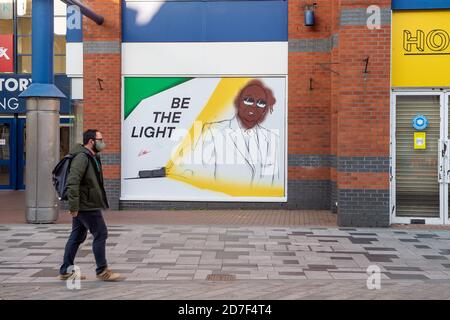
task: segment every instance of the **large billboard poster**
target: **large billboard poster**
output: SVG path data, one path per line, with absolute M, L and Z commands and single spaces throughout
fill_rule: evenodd
M 121 200 L 235 201 L 286 201 L 286 151 L 286 77 L 250 78 L 176 78 L 124 77 L 122 140 Z

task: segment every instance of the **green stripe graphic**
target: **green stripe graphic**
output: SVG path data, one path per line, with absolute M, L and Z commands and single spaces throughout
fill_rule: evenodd
M 124 101 L 124 120 L 128 117 L 142 100 L 157 94 L 174 87 L 187 81 L 193 79 L 191 78 L 180 77 L 174 78 L 168 78 L 130 77 L 125 77 L 124 82 L 124 92 L 125 96 Z

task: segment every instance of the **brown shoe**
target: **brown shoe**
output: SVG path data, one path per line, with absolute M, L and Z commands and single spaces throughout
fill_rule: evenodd
M 117 281 L 121 280 L 121 276 L 119 273 L 115 273 L 111 270 L 109 269 L 105 269 L 103 272 L 97 275 L 97 279 L 104 281 Z
M 59 280 L 65 280 L 63 281 L 70 280 L 77 280 L 77 274 L 75 273 L 67 273 L 63 275 L 61 273 L 58 277 Z M 80 275 L 79 278 L 81 280 L 86 280 L 86 276 L 82 275 Z

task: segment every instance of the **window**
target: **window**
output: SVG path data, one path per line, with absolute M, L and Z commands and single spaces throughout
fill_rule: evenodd
M 32 30 L 32 20 L 31 16 L 32 10 L 32 0 L 15 0 L 16 6 L 16 13 L 17 17 L 16 21 L 17 25 L 16 41 L 17 45 L 17 73 L 31 73 L 32 69 L 32 64 L 31 60 L 32 50 L 31 40 Z M 61 74 L 65 73 L 66 53 L 66 5 L 59 0 L 55 0 L 54 5 L 54 74 Z M 11 0 L 0 0 L 0 1 L 13 1 Z
M 59 0 L 54 1 L 54 66 L 54 72 L 57 74 L 66 73 L 66 4 L 65 4 Z
M 60 120 L 60 159 L 61 159 L 66 155 L 67 155 L 72 148 L 73 148 L 75 139 L 74 120 L 73 116 L 68 116 L 70 117 L 61 117 Z
M 31 73 L 31 33 L 32 29 L 31 24 L 31 8 L 32 0 L 16 0 L 16 13 L 17 17 L 16 21 L 17 25 L 16 41 L 17 45 L 17 61 L 18 73 Z
M 0 0 L 0 34 L 13 34 L 13 0 Z

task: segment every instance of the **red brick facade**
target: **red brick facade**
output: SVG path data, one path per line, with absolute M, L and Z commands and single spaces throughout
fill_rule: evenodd
M 120 153 L 121 115 L 121 56 L 119 51 L 118 53 L 98 54 L 84 52 L 84 122 L 83 124 L 84 128 L 95 128 L 103 132 L 108 145 L 108 153 Z M 101 12 L 105 19 L 104 25 L 99 26 L 92 21 L 83 16 L 83 42 L 108 41 L 114 41 L 121 42 L 121 0 L 97 1 L 90 0 L 84 2 L 96 12 Z M 120 165 L 107 165 L 105 168 L 105 179 L 120 179 Z
M 362 159 L 366 157 L 389 158 L 390 107 L 390 24 L 382 24 L 381 29 L 371 30 L 360 23 L 342 23 L 343 12 L 360 12 L 372 4 L 390 10 L 390 0 L 316 0 L 316 24 L 313 28 L 304 26 L 304 6 L 311 3 L 303 0 L 289 0 L 289 42 L 310 40 L 314 43 L 330 43 L 330 50 L 289 50 L 288 151 L 290 156 L 311 155 L 331 158 L 331 163 L 315 166 L 288 166 L 288 181 L 328 181 L 331 186 L 328 190 L 330 199 L 327 209 L 331 209 L 337 201 L 338 220 L 341 225 L 388 225 L 389 215 L 384 193 L 389 194 L 389 172 L 363 172 L 347 170 L 340 171 L 342 159 Z M 120 53 L 91 54 L 84 52 L 84 128 L 95 127 L 102 131 L 108 142 L 108 153 L 120 154 L 121 62 Z M 121 41 L 120 19 L 121 15 L 121 5 L 119 0 L 90 0 L 85 3 L 105 17 L 105 25 L 98 26 L 88 19 L 83 20 L 84 42 L 107 41 Z M 365 190 L 381 191 L 384 205 L 379 208 L 378 213 L 366 212 L 363 205 Z M 120 179 L 120 164 L 105 165 L 106 179 Z M 360 208 L 361 213 L 347 212 L 350 205 Z M 368 73 L 364 73 L 366 66 L 365 58 L 369 58 Z M 346 195 L 347 191 L 353 194 L 349 199 Z

